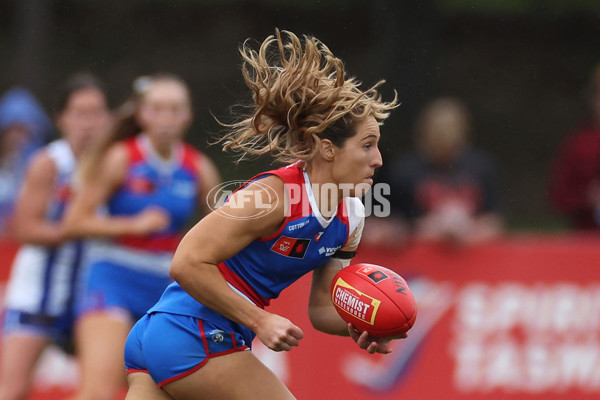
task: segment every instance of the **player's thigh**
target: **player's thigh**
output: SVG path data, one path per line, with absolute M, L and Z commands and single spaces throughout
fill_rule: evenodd
M 78 320 L 76 327 L 76 337 L 80 362 L 84 375 L 93 377 L 93 381 L 106 383 L 118 381 L 125 382 L 125 373 L 123 357 L 125 342 L 132 325 L 130 320 L 109 311 L 102 311 L 85 314 Z
M 202 400 L 217 399 L 240 400 L 245 399 L 293 400 L 295 398 L 283 383 L 261 362 L 249 351 L 241 351 L 222 356 L 210 358 L 204 366 L 195 372 L 185 377 L 165 385 L 163 389 L 177 400 Z
M 33 376 L 34 368 L 42 352 L 49 342 L 47 337 L 35 335 L 21 335 L 16 333 L 9 335 L 3 339 L 2 358 L 1 385 L 4 389 L 8 386 L 16 387 L 25 387 Z
M 174 400 L 171 396 L 163 390 L 160 389 L 149 374 L 141 372 L 131 373 L 127 376 L 129 388 L 125 400 Z

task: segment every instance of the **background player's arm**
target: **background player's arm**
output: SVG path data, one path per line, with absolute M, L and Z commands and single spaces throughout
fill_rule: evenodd
M 15 232 L 19 240 L 25 243 L 37 245 L 57 245 L 63 240 L 63 234 L 60 228 L 60 221 L 50 221 L 46 219 L 46 214 L 54 193 L 56 183 L 57 169 L 53 159 L 45 152 L 40 152 L 33 159 L 27 171 L 15 209 L 14 226 Z
M 262 179 L 260 185 L 252 184 L 232 195 L 227 203 L 205 217 L 188 232 L 181 242 L 175 254 L 170 271 L 173 278 L 196 300 L 228 318 L 253 330 L 264 344 L 273 350 L 290 350 L 303 336 L 301 329 L 285 318 L 268 312 L 251 303 L 233 291 L 227 283 L 217 266 L 220 262 L 230 258 L 258 238 L 269 236 L 278 230 L 284 219 L 284 184 L 278 177 L 270 176 Z M 264 213 L 265 204 L 272 208 L 272 212 Z M 255 194 L 261 201 L 259 209 L 255 201 Z M 253 217 L 261 213 L 261 217 Z
M 167 226 L 169 221 L 165 212 L 157 208 L 149 208 L 134 216 L 115 217 L 98 213 L 98 208 L 107 201 L 111 195 L 122 183 L 125 177 L 128 166 L 128 157 L 127 150 L 123 144 L 117 144 L 108 151 L 93 175 L 86 179 L 78 190 L 65 216 L 65 231 L 69 237 L 112 237 L 124 235 L 142 235 L 157 231 Z
M 207 196 L 214 187 L 221 183 L 221 180 L 219 172 L 212 160 L 205 156 L 200 156 L 198 163 L 198 167 L 200 180 L 199 195 L 198 199 L 202 217 L 209 214 L 215 205 L 212 199 L 209 199 Z

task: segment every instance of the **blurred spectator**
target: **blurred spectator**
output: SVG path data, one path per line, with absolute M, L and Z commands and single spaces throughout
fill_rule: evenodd
M 570 135 L 566 137 L 560 147 L 558 156 L 553 166 L 550 193 L 552 201 L 557 208 L 569 218 L 572 226 L 580 230 L 597 230 L 600 226 L 600 64 L 592 72 L 587 88 L 586 97 L 589 107 L 590 115 L 588 119 L 580 124 Z
M 498 236 L 502 231 L 502 219 L 500 210 L 496 171 L 491 159 L 481 151 L 470 147 L 468 143 L 468 134 L 470 130 L 469 113 L 464 103 L 454 98 L 438 98 L 427 105 L 419 117 L 415 127 L 415 138 L 416 150 L 392 163 L 388 169 L 388 181 L 391 187 L 391 219 L 375 222 L 366 237 L 377 227 L 389 238 L 409 238 L 465 244 L 481 242 Z
M 71 330 L 74 319 L 73 302 L 85 248 L 82 241 L 65 241 L 61 227 L 62 215 L 74 186 L 76 168 L 84 153 L 109 131 L 111 119 L 102 85 L 92 76 L 83 74 L 74 76 L 66 82 L 56 112 L 56 122 L 62 138 L 52 142 L 34 154 L 28 166 L 14 214 L 14 230 L 22 245 L 15 258 L 7 288 L 3 321 L 2 365 L 0 379 L 0 400 L 20 400 L 26 398 L 33 376 L 34 368 L 41 353 L 52 340 L 65 348 L 71 343 Z
M 10 221 L 12 216 L 13 204 L 17 195 L 28 157 L 48 139 L 53 130 L 51 121 L 33 95 L 26 89 L 17 87 L 7 91 L 0 100 L 0 237 L 10 233 Z

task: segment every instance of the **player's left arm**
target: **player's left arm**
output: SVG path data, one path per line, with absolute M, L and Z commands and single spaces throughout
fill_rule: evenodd
M 314 328 L 325 333 L 343 336 L 349 336 L 348 324 L 339 316 L 331 300 L 330 288 L 333 278 L 337 272 L 351 263 L 361 238 L 364 225 L 364 218 L 362 218 L 346 242 L 345 246 L 336 252 L 328 262 L 313 272 L 308 311 L 310 320 Z
M 198 155 L 197 168 L 199 178 L 199 195 L 198 197 L 199 207 L 201 211 L 201 217 L 209 214 L 215 207 L 213 200 L 208 198 L 208 194 L 213 188 L 221 183 L 221 178 L 218 169 L 212 160 L 204 154 Z
M 336 273 L 349 264 L 350 260 L 346 260 L 337 258 L 331 258 L 326 264 L 313 271 L 312 280 L 309 298 L 308 312 L 310 321 L 314 328 L 325 333 L 342 336 L 349 336 L 348 324 L 339 316 L 331 300 L 331 283 Z M 344 251 L 352 252 L 356 249 L 344 248 Z

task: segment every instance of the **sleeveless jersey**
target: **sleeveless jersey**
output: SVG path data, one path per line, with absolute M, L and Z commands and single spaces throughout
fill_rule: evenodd
M 174 156 L 170 161 L 165 161 L 156 153 L 145 135 L 141 135 L 125 142 L 129 155 L 129 167 L 123 184 L 113 195 L 107 205 L 107 210 L 110 215 L 117 216 L 124 216 L 135 215 L 150 206 L 157 206 L 165 210 L 171 219 L 170 224 L 164 231 L 142 237 L 124 236 L 117 239 L 117 243 L 140 250 L 174 252 L 181 238 L 185 225 L 193 215 L 198 203 L 198 182 L 199 178 L 196 166 L 199 152 L 187 144 L 182 144 L 174 150 Z
M 340 204 L 335 215 L 327 221 L 320 213 L 306 172 L 296 163 L 283 168 L 263 173 L 251 179 L 247 184 L 270 175 L 276 175 L 284 181 L 289 202 L 285 219 L 277 232 L 269 237 L 256 240 L 232 257 L 222 263 L 218 267 L 230 286 L 237 292 L 258 306 L 263 308 L 285 288 L 305 274 L 325 264 L 337 251 L 343 247 L 364 216 L 364 207 L 359 198 L 346 197 Z M 175 282 L 168 287 L 159 301 L 149 312 L 168 312 L 202 318 L 209 316 L 211 311 L 196 301 Z
M 57 246 L 23 245 L 16 255 L 7 289 L 5 304 L 6 308 L 30 313 L 57 316 L 67 311 L 72 304 L 80 267 L 84 253 L 82 241 L 69 241 Z M 56 165 L 55 189 L 45 218 L 50 221 L 57 221 L 61 219 L 67 203 L 72 193 L 73 177 L 76 167 L 76 160 L 68 143 L 64 140 L 58 140 L 46 146 L 46 151 Z

